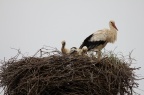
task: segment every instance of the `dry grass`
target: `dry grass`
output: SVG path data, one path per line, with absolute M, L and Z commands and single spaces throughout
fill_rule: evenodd
M 16 56 L 11 59 L 7 61 L 1 62 L 3 65 L 1 66 L 0 73 L 0 86 L 5 88 L 4 89 L 5 95 L 116 95 L 119 91 L 121 95 L 122 95 L 126 94 L 131 95 L 134 93 L 133 88 L 137 87 L 138 85 L 135 81 L 136 76 L 134 72 L 134 70 L 139 69 L 137 68 L 132 68 L 130 67 L 132 60 L 133 59 L 129 57 L 130 62 L 126 61 L 125 61 L 124 57 L 118 58 L 116 54 L 109 52 L 105 53 L 103 59 L 98 63 L 97 64 L 97 59 L 88 57 L 86 56 L 81 56 L 63 55 L 57 50 L 55 49 L 51 51 L 46 51 L 48 50 L 43 48 L 38 51 L 34 56 L 30 57 L 22 57 L 21 59 L 17 59 L 18 56 Z M 40 54 L 40 56 L 39 57 L 36 55 Z M 20 52 L 18 52 L 19 56 Z

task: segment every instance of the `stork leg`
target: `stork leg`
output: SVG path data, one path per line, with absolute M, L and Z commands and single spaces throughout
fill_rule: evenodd
M 97 51 L 97 55 L 98 63 L 100 61 L 101 57 L 101 51 Z

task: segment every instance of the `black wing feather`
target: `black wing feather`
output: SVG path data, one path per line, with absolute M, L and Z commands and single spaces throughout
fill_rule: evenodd
M 106 44 L 104 43 L 107 41 L 90 41 L 90 40 L 93 35 L 92 33 L 91 35 L 87 37 L 79 48 L 82 49 L 85 45 L 88 49 L 89 50 L 94 49 L 96 47 L 100 45 Z

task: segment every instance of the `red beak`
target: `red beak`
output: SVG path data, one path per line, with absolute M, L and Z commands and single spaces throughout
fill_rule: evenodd
M 114 23 L 112 23 L 112 25 L 118 32 L 118 30 Z

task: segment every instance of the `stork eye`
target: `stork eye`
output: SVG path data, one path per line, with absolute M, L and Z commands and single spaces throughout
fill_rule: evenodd
M 111 22 L 112 26 L 114 23 L 115 22 Z

